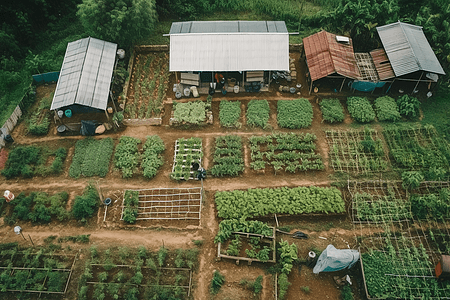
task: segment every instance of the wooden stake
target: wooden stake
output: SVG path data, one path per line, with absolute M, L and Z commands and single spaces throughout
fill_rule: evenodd
M 276 214 L 274 214 L 277 226 L 278 228 L 279 226 L 279 224 Z
M 34 248 L 34 246 L 35 246 L 32 240 L 30 235 L 28 233 L 28 236 Z

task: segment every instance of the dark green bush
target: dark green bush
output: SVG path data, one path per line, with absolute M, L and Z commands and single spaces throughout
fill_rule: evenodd
M 408 95 L 404 95 L 401 97 L 396 101 L 401 115 L 409 119 L 412 119 L 418 117 L 420 113 L 420 103 L 418 99 L 414 97 L 412 97 Z
M 41 204 L 36 204 L 38 205 L 35 205 L 32 212 L 30 213 L 29 218 L 34 222 L 38 222 L 47 223 L 51 221 L 51 218 L 50 211 L 45 205 Z
M 394 99 L 388 96 L 382 96 L 384 97 L 380 97 L 375 100 L 375 110 L 377 114 L 378 121 L 397 121 L 400 119 L 400 115 L 398 107 Z
M 344 119 L 344 111 L 343 107 L 341 103 L 338 99 L 323 99 L 320 103 L 320 107 L 322 112 L 323 120 L 327 122 L 333 123 L 342 122 Z
M 411 210 L 415 218 L 422 219 L 431 218 L 435 219 L 448 218 L 450 215 L 450 190 L 445 188 L 437 194 L 418 195 L 414 194 L 410 197 L 411 205 Z
M 212 295 L 216 295 L 219 291 L 225 281 L 225 277 L 222 275 L 216 270 L 215 272 L 214 270 L 213 276 L 210 287 L 210 292 Z
M 90 183 L 86 188 L 82 196 L 76 196 L 72 210 L 73 215 L 76 219 L 81 220 L 91 217 L 94 213 L 98 206 L 99 202 L 99 196 L 97 191 L 95 187 Z
M 372 122 L 375 118 L 375 113 L 373 109 L 371 104 L 367 98 L 363 97 L 348 97 L 347 102 L 348 110 L 350 114 L 354 120 L 361 123 L 365 123 Z
M 403 172 L 402 175 L 402 179 L 403 183 L 402 184 L 403 188 L 408 189 L 415 189 L 419 187 L 421 182 L 425 179 L 421 172 L 417 171 L 410 171 L 408 172 Z

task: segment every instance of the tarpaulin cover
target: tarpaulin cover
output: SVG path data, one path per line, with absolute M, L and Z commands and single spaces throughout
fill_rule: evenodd
M 378 83 L 372 82 L 360 81 L 354 80 L 351 87 L 359 91 L 368 92 L 375 90 L 375 88 L 379 88 L 384 86 L 386 82 L 376 82 Z
M 81 123 L 81 129 L 80 131 L 81 135 L 86 136 L 91 136 L 95 134 L 96 125 L 95 124 L 93 121 L 88 121 L 82 120 Z
M 329 272 L 338 271 L 346 268 L 350 268 L 359 260 L 360 256 L 357 250 L 344 249 L 344 250 L 337 249 L 332 245 L 328 245 L 326 249 L 321 253 L 315 266 L 313 269 L 313 273 L 317 274 L 321 272 Z

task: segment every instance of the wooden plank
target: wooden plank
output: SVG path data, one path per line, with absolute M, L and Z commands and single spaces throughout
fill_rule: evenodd
M 190 85 L 199 86 L 199 81 L 186 79 L 181 79 L 180 83 L 183 84 Z
M 264 75 L 264 71 L 250 71 L 248 72 L 247 73 L 247 78 L 252 77 L 263 77 Z
M 247 82 L 261 82 L 263 81 L 263 77 L 257 77 L 251 78 L 247 77 Z
M 200 79 L 200 78 L 199 74 L 183 73 L 181 73 L 181 79 L 194 80 L 199 81 Z

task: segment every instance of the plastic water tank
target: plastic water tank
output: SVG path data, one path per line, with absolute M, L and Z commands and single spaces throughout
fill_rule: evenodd
M 239 93 L 239 87 L 240 86 L 236 85 L 233 87 L 234 93 L 238 94 L 236 93 Z
M 72 111 L 70 109 L 66 109 L 68 110 L 65 110 L 65 116 L 69 118 L 72 116 Z
M 184 95 L 185 97 L 189 97 L 190 95 L 190 88 L 188 87 L 184 89 Z

